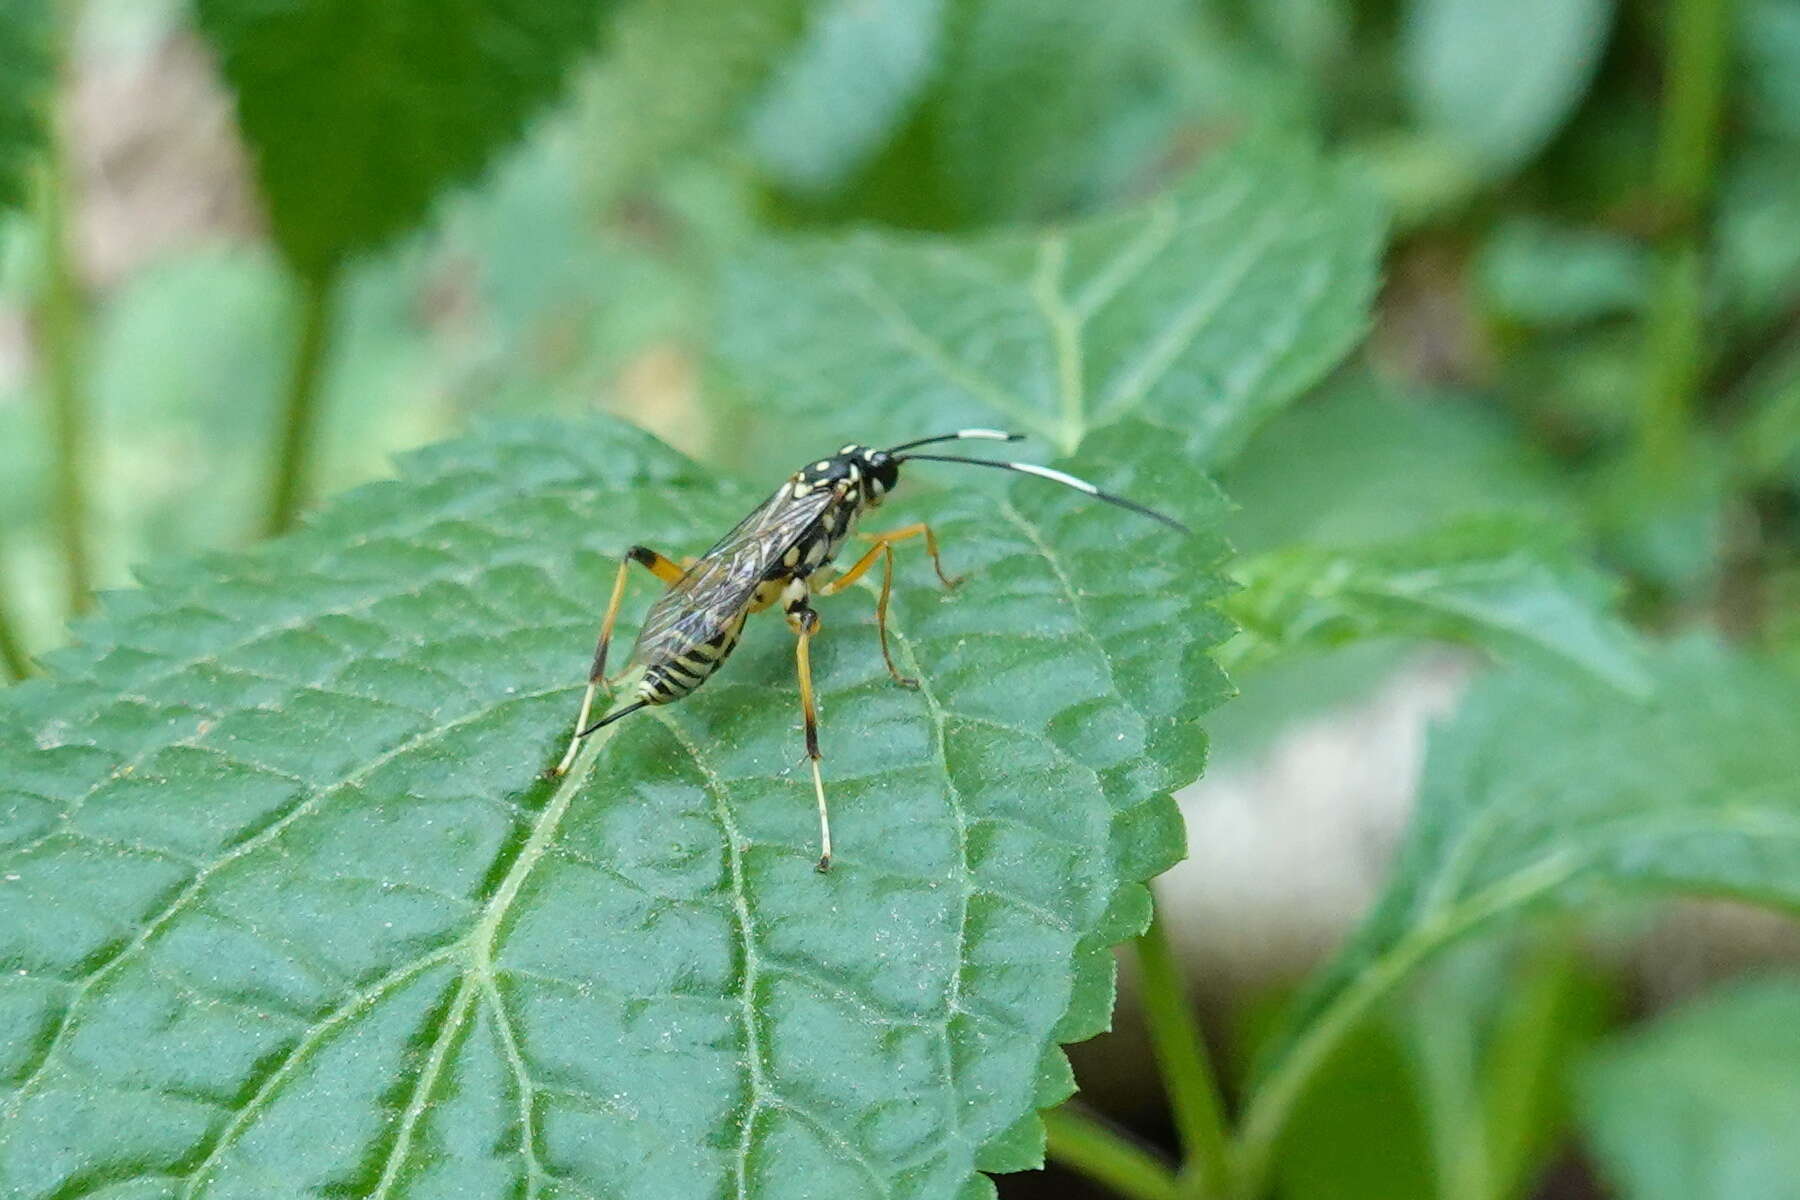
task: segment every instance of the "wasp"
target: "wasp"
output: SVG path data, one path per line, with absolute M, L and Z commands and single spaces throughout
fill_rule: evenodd
M 820 827 L 819 872 L 830 869 L 832 850 L 810 660 L 811 642 L 822 626 L 812 598 L 831 596 L 857 583 L 879 560 L 884 570 L 875 610 L 880 647 L 889 673 L 903 687 L 919 686 L 896 667 L 889 645 L 887 623 L 896 544 L 920 537 L 942 585 L 952 589 L 960 581 L 945 574 L 934 530 L 923 522 L 862 536 L 873 545 L 845 571 L 831 565 L 865 511 L 879 507 L 898 484 L 901 464 L 914 461 L 943 462 L 1002 469 L 1046 479 L 1189 533 L 1177 520 L 1061 471 L 1029 463 L 916 453 L 918 447 L 956 440 L 1018 441 L 1022 435 L 987 429 L 966 429 L 911 441 L 884 450 L 851 444 L 794 472 L 776 491 L 698 558 L 680 565 L 647 546 L 633 545 L 622 559 L 604 616 L 574 734 L 553 775 L 566 774 L 588 735 L 643 708 L 679 701 L 703 684 L 735 649 L 748 616 L 779 603 L 796 638 L 796 663 L 807 757 L 810 763 Z M 640 671 L 633 701 L 590 723 L 597 690 L 610 687 L 605 666 L 632 563 L 640 564 L 669 586 L 646 616 L 622 679 Z

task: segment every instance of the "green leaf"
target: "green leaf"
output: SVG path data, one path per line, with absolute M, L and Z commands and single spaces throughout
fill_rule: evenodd
M 1720 184 L 1716 230 L 1718 263 L 1715 287 L 1734 321 L 1755 328 L 1779 327 L 1800 297 L 1800 240 L 1792 236 L 1800 221 L 1800 196 L 1792 183 L 1800 167 L 1800 143 L 1753 142 L 1726 164 Z
M 1733 437 L 1735 454 L 1731 458 L 1747 481 L 1758 482 L 1771 478 L 1800 479 L 1800 343 L 1788 345 L 1759 365 L 1740 392 L 1746 411 Z
M 1800 0 L 1743 0 L 1737 8 L 1739 55 L 1743 67 L 1742 84 L 1752 119 L 1765 132 L 1792 139 L 1800 139 Z
M 1559 929 L 1528 949 L 1514 968 L 1510 982 L 1491 989 L 1487 1003 L 1498 1009 L 1484 1056 L 1483 1103 L 1490 1171 L 1496 1197 L 1525 1197 L 1535 1194 L 1537 1178 L 1560 1151 L 1571 1122 L 1573 1083 L 1569 1065 L 1615 1022 L 1620 1004 L 1617 982 L 1586 955 L 1576 932 Z
M 1610 316 L 1631 314 L 1642 310 L 1651 292 L 1652 261 L 1647 247 L 1624 236 L 1600 230 L 1578 228 L 1527 217 L 1505 219 L 1489 237 L 1478 263 L 1478 284 L 1486 302 L 1497 315 L 1534 326 L 1570 326 Z
M 1312 1078 L 1281 1135 L 1273 1167 L 1274 1190 L 1293 1200 L 1386 1200 L 1391 1197 L 1500 1198 L 1528 1196 L 1537 1174 L 1561 1143 L 1566 1119 L 1566 1064 L 1593 1042 L 1611 1005 L 1606 982 L 1582 971 L 1567 936 L 1547 938 L 1491 937 L 1469 941 L 1440 960 L 1348 1031 L 1337 1053 Z
M 353 491 L 297 535 L 249 553 L 152 573 L 146 590 L 114 595 L 80 647 L 51 656 L 56 682 L 0 691 L 0 1193 L 23 1200 L 98 1190 L 121 1196 L 506 1195 L 647 1197 L 982 1194 L 974 1169 L 1021 1166 L 1042 1142 L 1029 1113 L 1072 1090 L 1057 1041 L 1093 1035 L 1111 1013 L 1112 945 L 1143 926 L 1149 877 L 1181 853 L 1180 821 L 1168 793 L 1199 773 L 1205 745 L 1193 722 L 1226 688 L 1205 653 L 1221 636 L 1217 535 L 1181 540 L 1150 521 L 1027 478 L 1005 496 L 902 491 L 894 520 L 931 519 L 962 588 L 946 594 L 917 555 L 903 554 L 894 606 L 896 654 L 925 686 L 898 689 L 880 664 L 868 591 L 829 602 L 815 658 L 839 864 L 820 876 L 788 632 L 761 620 L 721 676 L 687 701 L 616 724 L 561 782 L 541 778 L 566 737 L 597 616 L 622 549 L 639 539 L 674 555 L 699 550 L 758 498 L 615 422 L 512 424 L 407 459 L 400 480 Z M 1217 528 L 1217 493 L 1139 427 L 1100 437 L 1076 466 L 1134 494 L 1168 495 L 1202 529 Z M 642 580 L 627 611 L 627 630 L 654 591 Z
M 1258 553 L 1296 542 L 1350 548 L 1423 535 L 1448 521 L 1504 515 L 1552 524 L 1574 522 L 1575 502 L 1554 464 L 1495 414 L 1492 402 L 1453 394 L 1399 393 L 1377 379 L 1356 375 L 1272 419 L 1224 474 L 1222 482 L 1237 507 L 1228 526 L 1233 545 Z
M 1364 333 L 1382 227 L 1375 203 L 1340 172 L 1292 149 L 1245 143 L 1215 156 L 1183 184 L 1141 209 L 1075 223 L 1068 230 L 962 239 L 871 233 L 765 242 L 741 258 L 727 274 L 719 350 L 738 380 L 763 406 L 791 419 L 813 421 L 828 411 L 839 427 L 873 443 L 954 428 L 971 420 L 1017 428 L 1067 452 L 1091 430 L 1134 416 L 1163 427 L 1171 439 L 1211 462 L 1227 458 L 1259 423 L 1317 380 Z
M 1554 677 L 1515 672 L 1486 681 L 1473 691 L 1452 723 L 1433 737 L 1413 826 L 1384 896 L 1356 936 L 1310 989 L 1266 1067 L 1246 1124 L 1250 1159 L 1265 1156 L 1304 1080 L 1328 1057 L 1338 1037 L 1418 963 L 1469 932 L 1531 907 L 1581 904 L 1626 890 L 1697 891 L 1800 907 L 1800 740 L 1792 737 L 1792 715 L 1800 709 L 1800 680 L 1703 642 L 1687 642 L 1663 652 L 1651 666 L 1656 692 L 1647 704 Z
M 1584 974 L 1567 929 L 1546 937 L 1495 936 L 1462 945 L 1426 970 L 1386 1016 L 1403 1030 L 1422 1093 L 1435 1158 L 1436 1194 L 1450 1200 L 1465 1197 L 1523 1197 L 1535 1194 L 1535 1179 L 1565 1138 L 1569 1062 L 1594 1039 L 1609 1009 L 1605 981 Z
M 904 120 L 936 67 L 944 19 L 944 0 L 824 0 L 813 9 L 805 34 L 774 72 L 746 115 L 749 150 L 762 168 L 777 183 L 805 196 L 823 193 L 837 187 L 884 146 Z
M 53 24 L 49 0 L 0 0 L 0 212 L 23 206 L 27 200 L 30 165 L 46 141 L 54 73 Z
M 1773 977 L 1732 986 L 1624 1037 L 1588 1060 L 1579 1095 L 1589 1142 L 1600 1165 L 1625 1200 L 1797 1200 L 1800 1196 L 1800 1146 L 1793 1134 L 1800 1125 L 1800 979 Z
M 1416 1071 L 1397 1028 L 1389 1021 L 1373 1020 L 1361 1024 L 1346 1041 L 1343 1052 L 1317 1077 L 1297 1107 L 1280 1143 L 1273 1189 L 1284 1200 L 1389 1200 L 1394 1197 L 1431 1197 L 1438 1194 L 1434 1187 L 1429 1122 Z M 1380 1104 L 1369 1103 L 1372 1096 L 1382 1097 Z
M 1590 85 L 1613 18 L 1612 0 L 1531 0 L 1497 5 L 1486 0 L 1409 0 L 1402 39 L 1402 73 L 1413 110 L 1421 123 L 1486 175 L 1504 174 L 1534 156 L 1562 125 Z
M 1554 532 L 1518 519 L 1457 520 L 1423 534 L 1348 550 L 1301 545 L 1274 551 L 1243 561 L 1235 572 L 1241 587 L 1231 598 L 1227 610 L 1243 631 L 1225 650 L 1228 671 L 1281 655 L 1333 647 L 1368 638 L 1402 636 L 1469 643 L 1505 659 L 1582 673 L 1641 696 L 1649 689 L 1640 646 L 1632 631 L 1608 613 L 1612 589 L 1602 576 L 1573 553 Z
M 713 0 L 636 0 L 622 8 L 608 38 L 608 50 L 583 93 L 579 122 L 587 164 L 603 194 L 617 195 L 679 154 L 730 126 L 805 32 L 807 16 L 824 0 L 763 0 L 722 5 Z
M 1105 5 L 1078 0 L 984 0 L 969 6 L 950 46 L 942 95 L 933 116 L 940 129 L 943 167 L 965 213 L 974 220 L 1017 220 L 1059 216 L 1120 194 L 1148 175 L 1157 158 L 1168 155 L 1183 114 L 1192 109 L 1194 14 L 1185 0 L 1119 0 Z
M 1499 420 L 1492 404 L 1454 395 L 1398 394 L 1379 381 L 1354 375 L 1274 417 L 1226 470 L 1222 484 L 1237 506 L 1227 522 L 1227 537 L 1242 554 L 1255 555 L 1299 544 L 1348 552 L 1424 537 L 1446 523 L 1503 515 L 1572 528 L 1578 523 L 1567 485 L 1539 451 L 1521 440 L 1513 424 Z M 1236 678 L 1242 693 L 1214 718 L 1214 739 L 1222 754 L 1250 754 L 1299 717 L 1349 703 L 1391 675 L 1409 644 L 1363 641 L 1331 652 L 1270 659 L 1262 669 Z
M 390 0 L 373 6 L 329 0 L 196 0 L 199 25 L 218 55 L 237 102 L 239 125 L 252 150 L 275 238 L 296 269 L 311 276 L 326 273 L 348 255 L 377 248 L 420 223 L 438 194 L 475 176 L 521 132 L 527 119 L 560 91 L 571 64 L 597 40 L 607 0 L 490 0 L 486 3 L 447 5 L 430 0 Z

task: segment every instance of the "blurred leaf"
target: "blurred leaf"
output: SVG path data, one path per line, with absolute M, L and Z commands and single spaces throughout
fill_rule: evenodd
M 1602 970 L 1567 931 L 1559 930 L 1519 947 L 1506 980 L 1485 995 L 1496 1010 L 1483 1055 L 1482 1090 L 1492 1196 L 1497 1200 L 1520 1200 L 1535 1194 L 1538 1177 L 1563 1145 L 1571 1119 L 1573 1083 L 1569 1066 L 1609 1027 L 1619 1006 L 1617 983 Z
M 1274 657 L 1376 637 L 1407 636 L 1471 644 L 1506 659 L 1554 670 L 1572 670 L 1640 696 L 1650 686 L 1642 664 L 1643 649 L 1630 629 L 1609 614 L 1613 588 L 1549 529 L 1513 518 L 1454 521 L 1421 535 L 1347 551 L 1304 545 L 1285 548 L 1243 561 L 1234 573 L 1241 586 L 1228 600 L 1227 611 L 1243 630 L 1221 655 L 1228 671 L 1241 670 Z
M 28 194 L 29 171 L 32 161 L 45 142 L 54 81 L 53 21 L 50 0 L 0 0 L 0 212 L 25 205 Z
M 1449 1200 L 1521 1198 L 1535 1193 L 1535 1179 L 1565 1138 L 1569 1110 L 1567 1064 L 1599 1035 L 1613 1006 L 1611 988 L 1584 960 L 1565 929 L 1546 937 L 1522 936 L 1515 930 L 1460 946 L 1433 965 L 1388 1010 L 1388 1019 L 1402 1031 L 1420 1082 L 1436 1165 L 1436 1194 Z
M 1588 1061 L 1581 1090 L 1581 1108 L 1595 1157 L 1624 1200 L 1796 1200 L 1800 1193 L 1800 1051 L 1800 979 L 1777 977 L 1733 985 L 1621 1038 Z
M 296 295 L 292 279 L 265 248 L 218 246 L 167 258 L 135 273 L 96 307 L 91 345 L 95 438 L 107 468 L 96 480 L 94 502 L 100 518 L 96 559 L 103 586 L 124 586 L 132 565 L 243 542 L 253 535 L 267 479 L 270 429 L 284 382 Z M 431 260 L 421 253 L 400 253 L 352 266 L 343 286 L 345 313 L 327 386 L 328 426 L 320 431 L 322 484 L 335 490 L 381 475 L 391 447 L 428 440 L 451 422 L 438 394 L 454 360 L 439 350 L 416 308 Z
M 1593 516 L 1606 556 L 1623 571 L 1676 595 L 1699 596 L 1717 579 L 1725 546 L 1736 465 L 1728 460 L 1728 450 L 1709 428 L 1696 434 L 1685 448 L 1688 459 L 1673 470 L 1646 465 L 1639 456 L 1625 456 L 1603 464 L 1591 478 Z
M 294 307 L 293 289 L 272 253 L 223 246 L 170 258 L 133 275 L 96 310 L 92 343 L 92 389 L 107 470 L 96 479 L 100 573 L 105 586 L 124 586 L 130 564 L 240 543 L 255 533 L 268 468 L 264 453 L 285 373 Z
M 1382 226 L 1374 204 L 1339 173 L 1291 149 L 1245 144 L 1215 156 L 1188 181 L 1144 208 L 1081 222 L 1064 231 L 961 239 L 869 233 L 768 241 L 735 262 L 726 279 L 719 347 L 724 360 L 765 411 L 812 427 L 826 420 L 844 436 L 884 444 L 977 422 L 1017 428 L 1067 450 L 1092 430 L 1134 415 L 1165 428 L 1173 442 L 1215 462 L 1228 458 L 1255 427 L 1321 376 L 1363 334 Z
M 1542 440 L 1562 448 L 1564 464 L 1583 451 L 1619 445 L 1633 436 L 1642 419 L 1637 406 L 1646 382 L 1645 346 L 1651 336 L 1642 321 L 1618 320 L 1566 328 L 1541 326 L 1529 336 L 1510 338 L 1498 384 L 1516 424 L 1532 431 Z
M 428 0 L 390 0 L 373 6 L 322 0 L 196 0 L 200 27 L 214 47 L 237 101 L 239 124 L 252 150 L 276 241 L 299 272 L 320 276 L 351 254 L 377 248 L 420 223 L 444 188 L 469 181 L 522 132 L 526 120 L 559 92 L 572 62 L 594 45 L 610 0 L 495 0 L 479 5 L 445 5 Z
M 637 0 L 621 8 L 609 38 L 609 47 L 583 97 L 579 123 L 586 149 L 584 163 L 593 174 L 595 189 L 605 198 L 615 197 L 681 153 L 733 124 L 772 70 L 800 39 L 809 15 L 827 0 L 744 0 L 723 5 L 713 0 Z
M 1740 482 L 1757 483 L 1779 478 L 1800 482 L 1800 341 L 1786 346 L 1758 368 L 1744 387 L 1743 403 L 1747 411 L 1734 440 L 1734 460 L 1744 473 Z
M 1566 326 L 1639 311 L 1650 294 L 1652 263 L 1647 247 L 1628 238 L 1603 231 L 1575 228 L 1524 216 L 1504 217 L 1489 236 L 1478 263 L 1478 286 L 1488 306 L 1500 317 L 1533 326 Z
M 1119 0 L 1101 5 L 1079 0 L 977 0 L 955 30 L 938 111 L 944 167 L 966 214 L 977 222 L 1062 216 L 1120 195 L 1149 176 L 1151 165 L 1168 154 L 1180 119 L 1193 107 L 1194 16 L 1186 0 Z
M 1429 1116 L 1419 1089 L 1419 1079 L 1400 1032 L 1391 1021 L 1376 1019 L 1361 1024 L 1345 1041 L 1342 1052 L 1318 1074 L 1297 1107 L 1278 1147 L 1274 1182 L 1276 1194 L 1284 1200 L 1424 1200 L 1438 1194 L 1428 1130 Z
M 1250 442 L 1224 475 L 1225 489 L 1237 505 L 1226 526 L 1232 544 L 1246 554 L 1278 553 L 1296 544 L 1346 552 L 1424 537 L 1445 523 L 1495 516 L 1572 526 L 1577 519 L 1572 496 L 1547 461 L 1492 411 L 1462 397 L 1400 395 L 1373 378 L 1353 376 L 1273 418 Z M 1236 679 L 1242 693 L 1212 719 L 1218 755 L 1248 755 L 1300 719 L 1366 695 L 1419 650 L 1415 641 L 1387 638 L 1272 657 L 1259 669 Z
M 751 154 L 776 183 L 805 196 L 825 192 L 843 183 L 894 135 L 937 66 L 944 21 L 944 0 L 824 0 L 813 7 L 804 34 L 766 81 L 746 115 L 746 131 Z
M 1564 524 L 1574 516 L 1573 497 L 1553 466 L 1492 409 L 1459 395 L 1402 395 L 1377 379 L 1354 376 L 1270 420 L 1226 471 L 1222 481 L 1237 506 L 1228 526 L 1233 544 L 1249 553 L 1277 550 L 1294 542 L 1345 549 L 1423 535 L 1451 520 L 1497 514 Z
M 1263 3 L 1246 6 L 1244 16 L 1283 60 L 1297 67 L 1314 71 L 1345 57 L 1351 51 L 1357 16 L 1354 0 L 1267 0 Z
M 1589 87 L 1614 15 L 1612 0 L 1516 0 L 1508 4 L 1486 0 L 1408 0 L 1404 22 L 1402 70 L 1413 112 L 1420 122 L 1487 175 L 1503 175 L 1533 157 L 1555 134 Z
M 1766 133 L 1800 140 L 1800 0 L 1739 0 L 1738 9 L 1740 59 L 1744 68 L 1741 83 L 1754 122 Z
M 1800 147 L 1768 143 L 1751 143 L 1728 163 L 1720 183 L 1716 221 L 1718 287 L 1732 318 L 1758 327 L 1782 321 L 1800 301 L 1800 189 L 1794 182 L 1800 175 Z
M 1274 1156 L 1275 1191 L 1286 1200 L 1431 1200 L 1511 1200 L 1532 1194 L 1530 1184 L 1560 1142 L 1567 1120 L 1566 1063 L 1595 1040 L 1611 1008 L 1611 990 L 1574 954 L 1565 937 L 1527 938 L 1510 935 L 1467 942 L 1438 961 L 1355 1026 L 1298 1100 Z M 1272 1012 L 1261 1019 L 1265 1035 L 1278 1032 Z
M 1800 812 L 1800 740 L 1792 737 L 1792 715 L 1800 709 L 1800 680 L 1697 640 L 1668 649 L 1654 664 L 1656 695 L 1648 704 L 1562 678 L 1517 672 L 1490 679 L 1473 690 L 1455 719 L 1433 737 L 1413 824 L 1385 894 L 1365 924 L 1297 1006 L 1281 1046 L 1265 1065 L 1264 1080 L 1303 1068 L 1329 1044 L 1322 1014 L 1338 1022 L 1380 994 L 1379 981 L 1397 981 L 1409 967 L 1476 929 L 1534 906 L 1592 904 L 1598 896 L 1648 889 L 1697 891 L 1800 907 L 1800 842 L 1791 836 Z
M 599 604 L 622 548 L 640 538 L 674 553 L 701 548 L 756 498 L 616 422 L 505 425 L 409 458 L 399 480 L 358 489 L 287 540 L 154 573 L 146 590 L 118 594 L 51 663 L 57 682 L 0 690 L 0 1194 L 27 1200 L 94 1190 L 218 1197 L 561 1194 L 952 1197 L 984 1194 L 974 1169 L 1016 1169 L 1042 1150 L 1032 1113 L 1072 1088 L 1057 1043 L 1102 1029 L 1112 1008 L 1112 946 L 1148 918 L 1146 878 L 1179 857 L 1182 831 L 1169 791 L 1197 775 L 1206 749 L 1193 721 L 1227 689 L 1205 654 L 1226 628 L 1214 611 L 1223 544 L 1211 531 L 1189 539 L 1038 480 L 1019 480 L 998 517 L 987 497 L 909 496 L 909 514 L 932 518 L 962 589 L 948 594 L 911 558 L 896 596 L 897 654 L 925 687 L 894 688 L 876 650 L 869 596 L 844 597 L 815 656 L 840 858 L 829 876 L 813 871 L 816 829 L 795 726 L 791 638 L 775 623 L 758 625 L 726 673 L 693 698 L 619 725 L 560 782 L 540 778 L 566 736 Z M 1076 467 L 1133 493 L 1165 496 L 1200 528 L 1217 527 L 1218 494 L 1143 426 L 1100 436 Z

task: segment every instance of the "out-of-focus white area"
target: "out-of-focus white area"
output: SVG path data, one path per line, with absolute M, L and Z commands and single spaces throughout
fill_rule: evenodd
M 1204 780 L 1178 794 L 1187 825 L 1189 857 L 1159 880 L 1156 889 L 1171 931 L 1203 996 L 1220 999 L 1297 976 L 1331 952 L 1376 898 L 1411 812 L 1429 725 L 1452 710 L 1473 669 L 1467 661 L 1444 654 L 1401 669 L 1367 697 L 1301 722 L 1253 757 L 1235 759 L 1220 746 Z

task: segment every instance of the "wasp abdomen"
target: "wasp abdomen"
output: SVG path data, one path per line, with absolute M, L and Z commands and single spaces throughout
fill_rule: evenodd
M 686 696 L 701 685 L 724 661 L 735 648 L 743 627 L 741 615 L 710 639 L 693 644 L 662 660 L 647 666 L 640 689 L 641 698 L 653 704 L 668 703 Z

